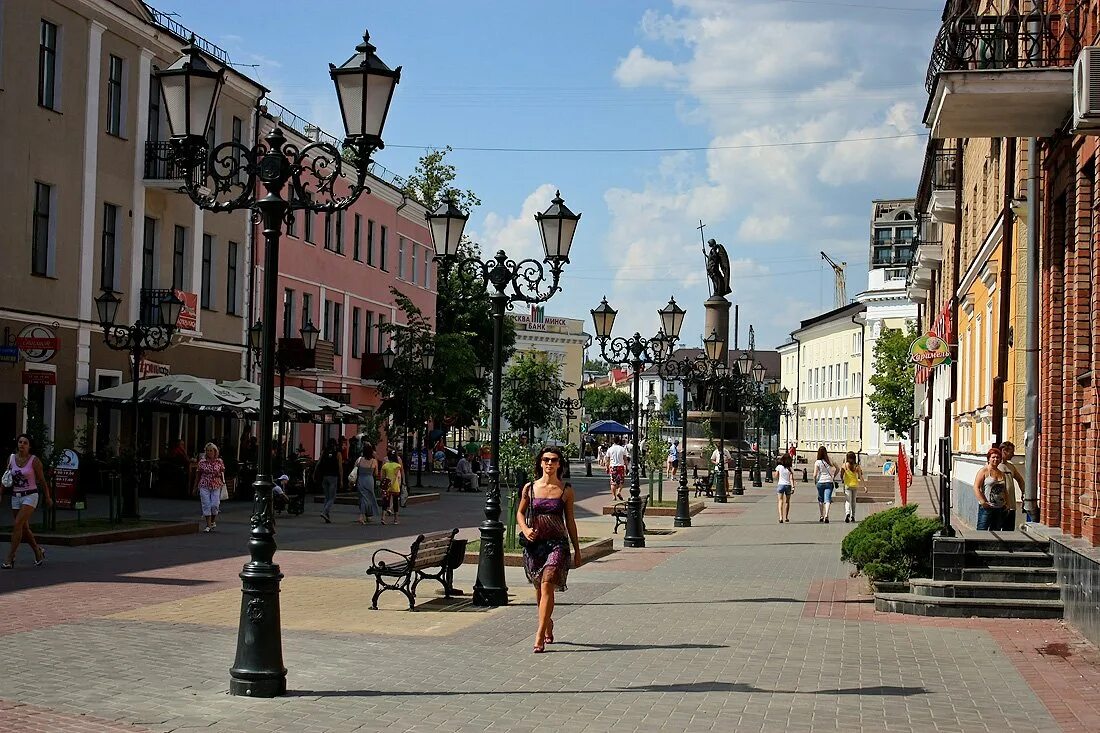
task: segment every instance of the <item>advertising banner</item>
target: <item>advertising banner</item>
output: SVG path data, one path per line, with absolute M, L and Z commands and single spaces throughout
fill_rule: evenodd
M 79 479 L 79 454 L 69 449 L 63 451 L 61 461 L 55 469 L 53 476 L 53 498 L 56 508 L 82 510 L 86 507 Z
M 198 301 L 197 294 L 186 292 L 179 290 L 174 290 L 174 293 L 184 304 L 180 311 L 177 321 L 177 329 L 185 331 L 192 331 L 196 330 Z
M 931 331 L 929 333 L 916 339 L 910 346 L 910 361 L 919 367 L 931 369 L 941 365 L 951 363 L 951 345 Z

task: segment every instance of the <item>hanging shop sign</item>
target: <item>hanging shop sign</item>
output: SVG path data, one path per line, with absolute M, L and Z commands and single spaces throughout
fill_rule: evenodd
M 58 508 L 82 510 L 86 507 L 79 477 L 79 455 L 71 449 L 65 449 L 62 454 L 60 462 L 53 472 L 53 480 L 52 484 L 54 505 Z
M 139 378 L 143 378 L 163 376 L 168 376 L 172 373 L 169 365 L 142 358 L 139 364 Z M 134 364 L 132 355 L 130 358 L 130 365 Z
M 910 361 L 920 367 L 930 369 L 945 364 L 951 364 L 951 346 L 934 332 L 930 332 L 918 338 L 910 346 Z
M 22 384 L 27 385 L 56 385 L 56 373 L 52 371 L 23 370 L 22 375 Z
M 59 347 L 59 340 L 53 330 L 49 327 L 37 324 L 31 324 L 22 329 L 15 340 L 15 345 L 18 349 L 20 354 L 25 361 L 33 363 L 42 363 L 50 361 L 56 354 Z
M 181 300 L 184 304 L 179 313 L 176 324 L 178 330 L 185 331 L 196 331 L 197 319 L 198 301 L 197 294 L 174 289 L 175 296 Z
M 516 315 L 512 316 L 513 322 L 518 326 L 522 326 L 524 330 L 533 331 L 545 331 L 552 330 L 556 331 L 568 325 L 567 319 L 558 317 L 546 317 L 543 306 L 532 306 L 529 315 Z

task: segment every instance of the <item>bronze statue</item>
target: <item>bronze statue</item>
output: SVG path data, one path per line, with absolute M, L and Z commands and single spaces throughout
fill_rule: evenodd
M 709 250 L 706 255 L 706 271 L 711 284 L 711 291 L 713 296 L 725 296 L 731 292 L 730 283 L 730 265 L 728 255 L 723 245 L 718 244 L 715 239 L 708 240 Z

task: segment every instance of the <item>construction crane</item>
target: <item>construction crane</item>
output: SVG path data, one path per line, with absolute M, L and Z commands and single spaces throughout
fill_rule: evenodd
M 833 268 L 835 276 L 835 297 L 834 308 L 840 308 L 848 304 L 848 300 L 846 292 L 846 285 L 845 274 L 846 262 L 842 262 L 838 264 L 823 251 L 820 251 L 821 257 Z

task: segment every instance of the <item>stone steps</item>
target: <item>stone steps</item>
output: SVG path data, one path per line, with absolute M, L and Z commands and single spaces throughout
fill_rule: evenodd
M 1054 583 L 1032 582 L 949 581 L 941 581 L 922 578 L 910 580 L 911 593 L 919 596 L 947 598 L 1000 599 L 1029 600 L 1060 600 L 1060 587 Z
M 970 581 L 1004 583 L 1036 584 L 1055 583 L 1057 579 L 1057 572 L 1054 568 L 1014 566 L 998 566 L 986 568 L 964 568 L 961 572 L 963 581 Z
M 972 550 L 968 547 L 964 557 L 965 568 L 992 568 L 1010 566 L 1016 566 L 1046 568 L 1052 567 L 1053 560 L 1050 554 L 1042 551 L 1023 550 L 1019 551 L 1001 549 L 1001 550 Z
M 919 595 L 915 593 L 875 593 L 875 611 L 892 612 L 923 616 L 1044 619 L 1063 618 L 1063 603 L 1059 600 L 1012 599 L 1000 598 L 953 598 Z

